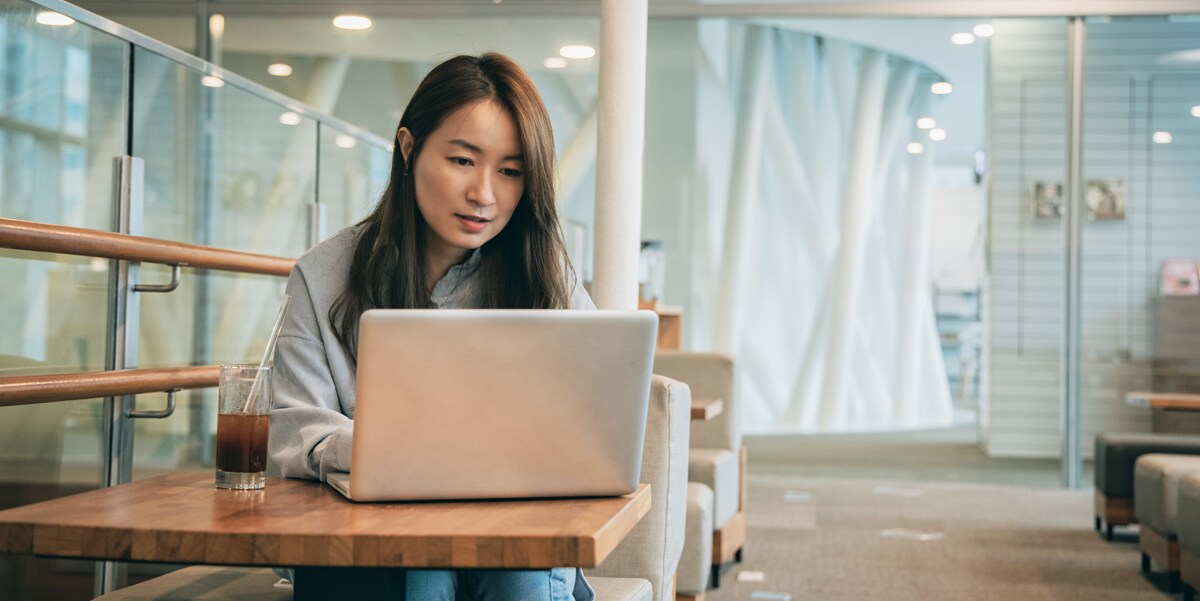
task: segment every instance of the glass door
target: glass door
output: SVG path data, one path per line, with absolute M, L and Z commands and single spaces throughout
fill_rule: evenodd
M 1132 391 L 1200 393 L 1200 293 L 1196 272 L 1200 254 L 1200 206 L 1196 198 L 1200 183 L 1200 52 L 1195 41 L 1200 38 L 1200 15 L 1165 15 L 1137 17 L 1093 17 L 1087 19 L 1082 180 L 1081 208 L 1085 215 L 1082 240 L 1081 337 L 1082 454 L 1090 454 L 1093 435 L 1107 431 L 1200 432 L 1200 416 L 1192 412 L 1155 410 L 1130 406 L 1125 395 Z

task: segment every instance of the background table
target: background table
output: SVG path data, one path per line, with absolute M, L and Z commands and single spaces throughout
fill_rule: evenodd
M 592 567 L 600 564 L 651 507 L 648 484 L 623 497 L 517 501 L 440 502 L 393 504 L 350 502 L 326 485 L 309 481 L 269 478 L 266 489 L 258 491 L 222 491 L 212 487 L 212 473 L 174 473 L 16 508 L 0 511 L 0 552 L 60 557 L 155 562 L 272 566 L 521 568 L 538 569 L 563 566 Z
M 1184 433 L 1193 434 L 1200 433 L 1200 395 L 1174 392 L 1158 392 L 1132 391 L 1125 394 L 1126 403 L 1132 406 L 1151 409 L 1152 413 L 1152 428 L 1154 432 L 1169 433 Z
M 691 419 L 699 421 L 707 421 L 721 414 L 723 410 L 723 399 L 693 398 L 691 405 Z

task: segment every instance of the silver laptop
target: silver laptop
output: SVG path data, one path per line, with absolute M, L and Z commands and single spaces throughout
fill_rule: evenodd
M 350 474 L 330 474 L 327 482 L 354 501 L 435 500 L 622 495 L 635 490 L 639 477 L 658 317 L 651 311 L 519 310 L 369 310 L 360 319 L 354 435 Z

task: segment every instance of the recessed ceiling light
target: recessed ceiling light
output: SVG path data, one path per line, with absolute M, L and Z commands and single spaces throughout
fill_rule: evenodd
M 906 145 L 906 151 L 910 154 L 922 154 L 924 151 L 924 147 L 922 143 L 917 142 L 913 142 Z
M 990 24 L 979 24 L 974 27 L 973 30 L 974 35 L 978 37 L 991 37 L 994 33 L 994 26 Z
M 940 128 L 936 128 L 929 131 L 929 136 L 931 140 L 938 141 L 945 140 L 947 136 L 946 130 Z
M 209 29 L 212 36 L 218 38 L 224 35 L 225 27 L 225 20 L 223 15 L 219 14 L 214 14 L 209 17 Z
M 943 95 L 950 94 L 953 90 L 953 86 L 948 82 L 943 81 L 932 84 L 930 89 L 933 94 Z
M 920 129 L 926 130 L 931 129 L 935 127 L 936 123 L 934 119 L 930 117 L 923 117 L 917 119 L 916 126 Z
M 974 43 L 976 39 L 973 33 L 960 32 L 952 35 L 951 40 L 952 44 L 959 45 L 968 45 Z
M 1152 136 L 1153 143 L 1162 144 L 1169 144 L 1173 141 L 1173 137 L 1171 133 L 1166 131 L 1156 131 Z
M 44 10 L 39 12 L 36 17 L 36 22 L 40 24 L 54 26 L 66 26 L 75 23 L 74 19 L 53 11 Z
M 335 145 L 340 148 L 345 149 L 351 149 L 355 147 L 357 142 L 354 137 L 346 134 L 341 134 L 335 137 Z
M 214 88 L 219 88 L 224 86 L 225 82 L 221 78 L 213 76 L 203 76 L 200 81 L 201 84 L 207 87 Z
M 1200 105 L 1194 105 L 1196 106 L 1192 106 L 1190 110 L 1190 114 L 1194 117 L 1200 118 Z
M 585 45 L 568 45 L 560 48 L 560 55 L 565 58 L 576 59 L 584 59 L 593 57 L 596 53 L 596 51 L 593 47 Z
M 290 111 L 281 114 L 279 118 L 279 123 L 287 125 L 298 125 L 301 121 L 300 114 Z
M 567 67 L 569 63 L 567 59 L 562 57 L 549 57 L 543 60 L 543 67 L 551 69 L 559 69 Z
M 269 65 L 267 70 L 270 75 L 275 76 L 283 77 L 291 75 L 293 71 L 292 67 L 290 65 L 282 63 L 276 63 Z
M 354 30 L 364 30 L 372 27 L 372 22 L 370 18 L 359 15 L 339 15 L 333 19 L 333 25 L 341 29 Z

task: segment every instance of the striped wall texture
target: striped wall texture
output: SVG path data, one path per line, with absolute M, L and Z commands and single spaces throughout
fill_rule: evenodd
M 1200 23 L 1155 17 L 1088 21 L 1084 95 L 1083 180 L 1122 180 L 1127 202 L 1124 220 L 1086 220 L 1083 233 L 1081 387 L 1081 445 L 1089 457 L 1096 432 L 1150 430 L 1150 414 L 1125 405 L 1124 392 L 1154 388 L 1154 318 L 1161 260 L 1179 257 L 1200 258 L 1200 120 L 1189 113 L 1190 106 L 1200 105 L 1200 58 L 1182 52 L 1200 47 Z M 1039 20 L 997 20 L 990 53 L 989 106 L 990 170 L 988 283 L 984 301 L 985 321 L 989 326 L 985 360 L 987 367 L 981 411 L 981 443 L 988 455 L 1053 457 L 1060 455 L 1061 353 L 1066 270 L 1066 218 L 1035 218 L 1031 205 L 1034 182 L 1063 183 L 1067 180 L 1067 47 L 1065 19 Z M 1171 132 L 1172 144 L 1152 143 L 1155 131 Z

